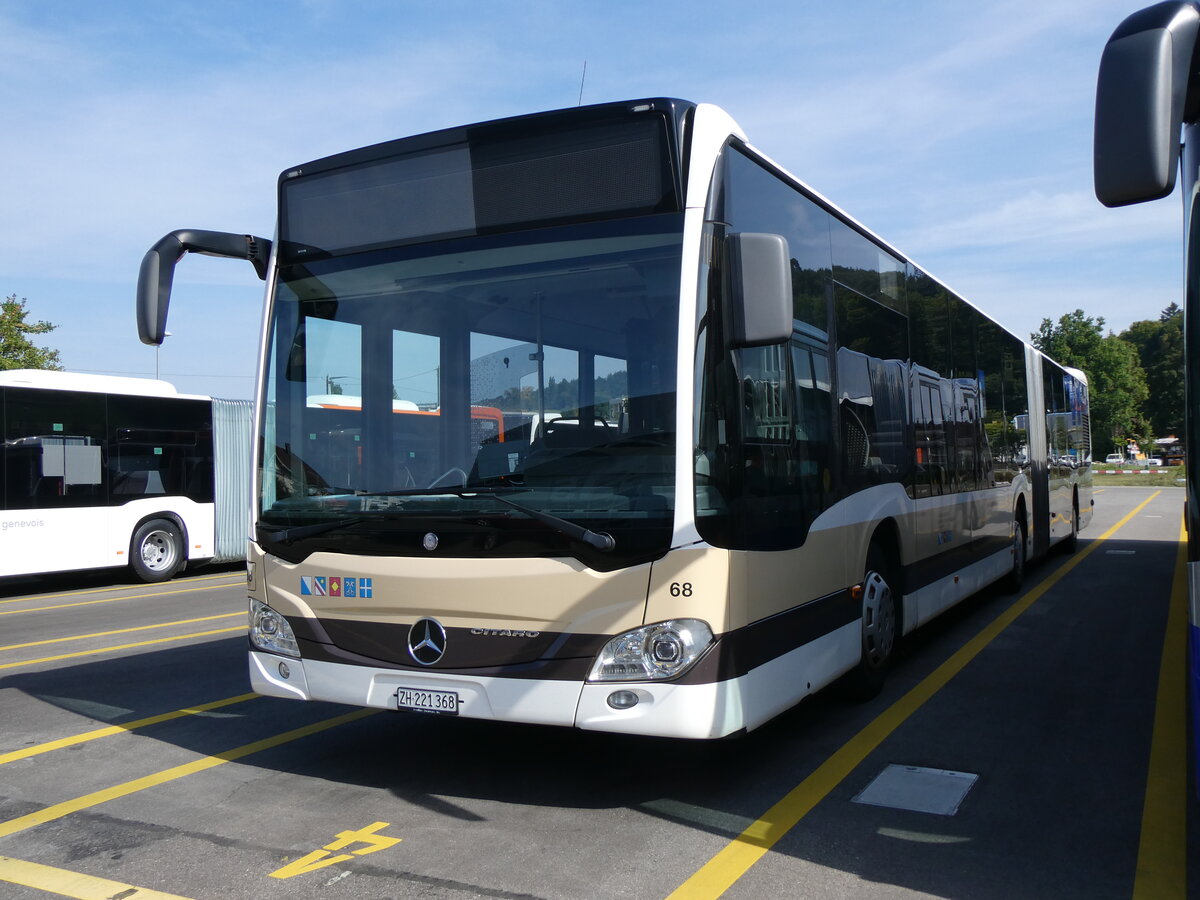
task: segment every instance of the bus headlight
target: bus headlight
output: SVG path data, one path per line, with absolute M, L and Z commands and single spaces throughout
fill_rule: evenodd
M 710 627 L 705 622 L 695 619 L 674 619 L 626 632 L 611 639 L 596 658 L 588 677 L 591 682 L 664 680 L 680 675 L 695 663 L 714 640 Z
M 291 627 L 285 618 L 266 604 L 251 598 L 249 612 L 249 636 L 253 645 L 262 650 L 296 657 L 300 656 L 298 645 Z

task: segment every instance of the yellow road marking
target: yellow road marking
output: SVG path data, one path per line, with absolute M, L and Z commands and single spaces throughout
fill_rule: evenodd
M 343 831 L 336 834 L 335 840 L 269 874 L 269 877 L 284 880 L 300 875 L 307 874 L 338 863 L 351 860 L 356 856 L 361 856 L 389 848 L 401 842 L 403 839 L 377 834 L 380 830 L 389 826 L 389 822 L 377 821 L 370 825 L 354 831 Z M 342 849 L 361 842 L 365 847 L 354 850 L 349 854 L 329 855 L 331 851 Z
M 80 900 L 111 900 L 115 897 L 127 897 L 133 900 L 188 900 L 179 896 L 44 865 L 0 856 L 0 880 L 11 883 Z
M 245 582 L 239 581 L 224 585 L 213 585 L 175 590 L 130 595 L 69 603 L 37 608 L 0 611 L 0 616 L 25 614 L 67 608 L 128 600 L 171 595 L 209 590 L 216 587 L 236 586 Z
M 1187 539 L 1185 522 L 1181 529 L 1158 683 L 1147 779 L 1133 896 L 1135 900 L 1164 900 L 1185 897 L 1187 886 L 1187 786 L 1186 687 Z
M 131 643 L 84 651 L 80 651 L 25 661 L 0 664 L 0 670 L 34 665 L 49 662 L 153 645 L 219 634 L 242 631 L 246 631 L 246 624 L 234 627 L 205 631 L 140 642 Z
M 4 646 L 0 646 L 0 651 L 5 651 L 44 645 L 113 635 L 168 627 L 239 616 L 245 616 L 246 612 L 237 612 L 148 625 L 132 627 L 89 634 L 64 637 Z
M 27 602 L 31 600 L 46 599 L 110 592 L 116 590 L 129 590 L 132 586 L 123 585 L 98 588 L 30 595 L 2 600 L 0 600 L 0 604 Z M 189 584 L 193 582 L 215 580 L 223 578 L 235 577 L 239 579 L 229 584 L 237 584 L 244 583 L 244 577 L 239 577 L 232 573 L 227 573 L 219 575 L 203 576 L 174 580 L 172 584 Z M 146 584 L 142 587 L 152 587 L 156 585 Z M 146 595 L 129 595 L 133 597 Z
M 1162 492 L 1156 492 L 999 615 L 922 681 L 859 732 L 703 866 L 669 896 L 667 900 L 698 900 L 719 897 L 841 782 L 897 728 L 943 687 L 1017 618 L 1107 539 L 1114 534 Z
M 0 823 L 0 839 L 64 817 L 73 813 L 117 799 L 237 760 L 377 713 L 378 709 L 358 709 L 351 712 L 285 732 L 211 756 L 205 757 L 146 776 L 49 806 L 29 814 Z
M 258 698 L 261 695 L 252 692 L 151 716 L 90 731 L 6 753 L 0 755 L 0 765 L 98 739 L 127 732 L 183 717 L 217 709 Z

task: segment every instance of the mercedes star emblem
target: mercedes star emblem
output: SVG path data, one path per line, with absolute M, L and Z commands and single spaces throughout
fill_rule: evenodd
M 442 658 L 446 647 L 446 633 L 444 628 L 437 620 L 430 618 L 419 619 L 412 627 L 408 639 L 408 650 L 413 659 L 421 665 L 428 666 L 435 664 Z

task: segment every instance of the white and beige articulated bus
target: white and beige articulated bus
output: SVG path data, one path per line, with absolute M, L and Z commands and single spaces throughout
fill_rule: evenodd
M 164 581 L 199 561 L 232 562 L 244 558 L 250 466 L 251 402 L 181 394 L 165 380 L 17 368 L 0 372 L 0 471 L 4 484 L 0 499 L 0 577 L 127 566 L 136 577 L 148 582 Z
M 668 98 L 569 109 L 460 127 L 364 148 L 288 169 L 280 177 L 275 239 L 213 232 L 174 231 L 146 254 L 139 283 L 139 328 L 146 343 L 162 341 L 173 267 L 187 250 L 251 260 L 267 283 L 259 375 L 249 583 L 251 684 L 263 695 L 681 738 L 715 738 L 754 728 L 840 677 L 864 693 L 878 688 L 900 638 L 964 597 L 1002 578 L 1019 587 L 1026 562 L 1056 544 L 1071 547 L 1092 516 L 1087 378 L 1044 357 L 760 153 L 722 109 Z

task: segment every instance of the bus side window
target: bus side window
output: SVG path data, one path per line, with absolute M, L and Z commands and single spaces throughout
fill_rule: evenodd
M 803 527 L 800 498 L 797 492 L 793 413 L 786 344 L 739 350 L 741 421 L 741 447 L 744 455 L 734 487 L 734 514 L 750 548 L 762 549 L 800 544 L 795 532 Z
M 8 509 L 29 509 L 42 507 L 101 506 L 107 504 L 108 486 L 104 477 L 105 401 L 104 396 L 80 392 L 58 392 L 52 396 L 34 398 L 15 391 L 6 394 L 5 407 L 6 505 Z
M 828 355 L 824 350 L 800 344 L 792 344 L 792 354 L 796 403 L 795 426 L 798 478 L 810 519 L 826 506 L 831 477 L 832 403 Z
M 923 385 L 922 390 L 925 408 L 928 414 L 927 463 L 930 472 L 931 494 L 940 496 L 948 492 L 949 472 L 946 434 L 940 387 L 933 385 Z

